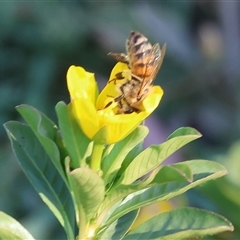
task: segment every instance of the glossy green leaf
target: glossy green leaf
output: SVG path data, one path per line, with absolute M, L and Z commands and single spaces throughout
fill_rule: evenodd
M 135 239 L 133 240 L 142 239 L 157 239 L 161 240 L 176 239 L 182 239 L 195 238 L 202 237 L 207 235 L 211 235 L 227 231 L 233 231 L 233 226 L 228 220 L 221 216 L 214 213 L 199 209 L 191 208 L 180 208 L 171 211 L 162 213 L 154 217 L 142 224 L 131 232 L 125 237 L 122 239 L 126 240 Z
M 36 109 L 30 106 L 26 105 L 19 105 L 16 109 L 21 115 L 27 123 L 29 125 L 48 155 L 63 178 L 66 182 L 67 184 L 66 177 L 61 164 L 60 155 L 58 148 L 55 142 L 55 141 L 57 137 L 57 132 L 58 130 L 56 125 L 45 115 Z
M 81 167 L 86 165 L 86 157 L 90 154 L 89 150 L 90 146 L 90 141 L 82 131 L 78 124 L 71 113 L 71 110 L 69 106 L 68 106 L 63 102 L 59 102 L 56 106 L 55 108 L 57 113 L 59 123 L 59 127 L 61 131 L 62 137 L 68 151 L 71 161 L 71 166 L 74 168 Z
M 104 239 L 113 240 L 117 239 L 119 240 L 123 238 L 129 230 L 134 222 L 138 215 L 139 210 L 135 210 L 131 212 L 130 212 L 117 220 L 110 225 L 100 236 L 97 237 L 100 239 Z
M 104 198 L 105 190 L 104 183 L 101 177 L 93 170 L 86 167 L 78 168 L 69 173 L 69 177 L 72 188 L 73 193 L 77 210 L 78 210 L 80 223 L 85 221 L 85 224 L 95 215 L 97 210 L 102 202 Z
M 0 212 L 0 240 L 7 240 L 5 239 L 17 240 L 19 239 L 24 240 L 28 239 L 29 240 L 33 240 L 34 238 L 32 236 L 20 223 L 10 216 L 3 212 Z
M 147 135 L 149 131 L 147 127 L 143 126 L 139 126 L 138 128 L 134 130 L 134 131 L 121 141 L 115 144 L 113 148 L 109 154 L 102 160 L 102 164 L 103 178 L 106 184 L 112 181 L 117 172 L 120 168 L 127 154 L 138 144 L 143 141 L 143 140 Z
M 128 186 L 124 185 L 121 185 L 110 192 L 105 201 L 106 206 L 116 201 L 120 198 L 122 198 L 133 192 L 137 191 L 133 197 L 127 197 L 118 208 L 114 211 L 112 215 L 108 220 L 107 225 L 125 214 L 133 210 L 150 204 L 159 201 L 167 200 L 182 194 L 188 190 L 210 180 L 218 178 L 226 174 L 227 170 L 221 165 L 217 163 L 212 161 L 200 160 L 193 160 L 182 163 L 173 164 L 169 166 L 163 167 L 148 186 L 149 188 L 144 187 L 145 189 L 140 190 L 141 185 L 133 184 Z M 187 170 L 186 174 L 182 174 L 178 167 L 179 164 L 183 172 L 183 165 L 186 165 L 190 170 L 192 174 L 192 180 L 188 175 L 189 170 Z
M 5 128 L 10 139 L 13 150 L 24 172 L 33 186 L 36 190 L 42 199 L 50 209 L 59 221 L 64 228 L 69 238 L 74 238 L 74 209 L 70 193 L 67 187 L 60 174 L 55 167 L 49 157 L 29 126 L 16 122 L 12 122 L 5 123 Z
M 172 154 L 185 145 L 190 142 L 200 137 L 201 136 L 197 131 L 190 128 L 182 128 L 179 135 L 175 135 L 165 142 L 159 145 L 155 145 L 151 146 L 143 151 L 135 158 L 133 160 L 126 169 L 119 181 L 123 184 L 127 185 L 132 183 L 155 168 L 165 160 Z

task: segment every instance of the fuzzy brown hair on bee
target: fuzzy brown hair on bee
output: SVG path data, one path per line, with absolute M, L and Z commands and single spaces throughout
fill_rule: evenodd
M 110 52 L 109 55 L 113 57 L 120 62 L 127 63 L 131 73 L 131 77 L 127 79 L 127 81 L 121 84 L 116 84 L 116 87 L 120 94 L 120 95 L 113 100 L 118 103 L 118 113 L 130 113 L 134 111 L 138 112 L 142 101 L 151 93 L 152 88 L 152 84 L 162 64 L 163 60 L 166 50 L 166 44 L 163 45 L 161 50 L 159 43 L 152 45 L 144 35 L 136 31 L 132 31 L 126 43 L 127 54 L 121 53 L 114 53 Z M 117 74 L 115 79 L 109 80 L 114 81 L 124 79 L 126 80 L 125 74 L 127 73 L 121 72 Z

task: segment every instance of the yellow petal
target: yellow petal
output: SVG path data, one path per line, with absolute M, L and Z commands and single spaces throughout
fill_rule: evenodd
M 103 125 L 107 126 L 108 130 L 107 135 L 108 135 L 107 140 L 107 144 L 111 144 L 119 141 L 126 137 L 129 134 L 145 119 L 147 114 L 146 112 L 136 113 L 134 112 L 130 114 L 121 114 L 115 115 L 114 112 L 108 113 L 107 114 L 105 110 L 100 110 L 99 112 L 98 110 L 100 117 L 100 123 L 103 127 Z
M 149 112 L 150 115 L 155 109 L 156 109 L 159 104 L 162 97 L 164 93 L 163 89 L 159 86 L 153 86 L 152 89 L 151 93 L 142 101 L 143 111 Z
M 71 101 L 73 102 L 70 103 L 74 114 L 76 119 L 81 127 L 82 130 L 88 138 L 92 139 L 93 136 L 99 131 L 100 127 L 99 117 L 95 107 L 88 99 L 82 98 L 78 98 Z
M 95 81 L 94 74 L 89 72 L 85 71 L 85 69 L 81 67 L 77 67 L 73 65 L 68 69 L 67 76 L 67 82 L 69 93 L 70 93 L 71 99 L 82 98 L 87 98 L 93 103 L 95 103 L 96 93 L 97 89 L 96 91 L 97 86 Z
M 120 62 L 116 64 L 111 73 L 110 76 L 109 80 L 104 89 L 102 90 L 97 99 L 96 106 L 97 109 L 103 109 L 109 102 L 113 101 L 115 97 L 117 97 L 122 94 L 120 93 L 122 92 L 118 91 L 117 86 L 118 84 L 122 84 L 127 81 L 125 80 L 127 79 L 117 80 L 113 80 L 116 78 L 116 74 L 120 73 L 124 71 L 129 71 L 127 64 L 121 63 Z

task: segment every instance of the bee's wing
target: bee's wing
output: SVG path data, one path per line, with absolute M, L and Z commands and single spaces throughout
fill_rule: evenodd
M 149 84 L 153 83 L 152 82 L 155 78 L 161 66 L 165 55 L 166 49 L 166 44 L 163 45 L 162 49 L 160 49 L 160 45 L 158 44 L 154 44 L 151 51 L 152 57 L 148 63 L 147 66 L 148 68 L 148 66 L 152 68 L 153 67 L 152 73 L 151 74 L 148 78 L 149 80 Z
M 121 62 L 124 63 L 129 64 L 129 58 L 126 54 L 122 53 L 117 53 L 109 52 L 108 55 L 116 59 L 117 62 Z
M 151 74 L 143 74 L 146 76 L 143 79 L 138 95 L 141 96 L 143 95 L 146 89 L 146 86 L 150 86 L 154 80 L 162 64 L 163 60 L 166 50 L 166 44 L 163 45 L 162 49 L 160 49 L 160 45 L 158 44 L 154 44 L 152 47 L 151 52 L 148 63 L 146 64 L 145 73 L 151 72 Z

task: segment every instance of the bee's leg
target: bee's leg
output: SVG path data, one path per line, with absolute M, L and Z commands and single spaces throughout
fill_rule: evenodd
M 109 54 L 108 52 L 108 55 L 113 57 L 119 62 L 120 62 L 124 63 L 129 64 L 129 58 L 126 54 L 122 53 L 114 53 L 110 52 Z
M 142 82 L 142 79 L 136 75 L 132 74 L 131 77 L 132 75 L 132 79 L 138 81 L 138 82 Z
M 118 102 L 122 100 L 124 98 L 124 94 L 122 93 L 120 96 L 116 97 L 115 98 L 114 97 L 115 96 L 107 95 L 107 97 L 112 97 L 110 98 L 114 98 L 114 100 L 114 102 Z M 107 104 L 108 106 L 110 105 L 108 104 Z M 112 104 L 112 101 L 111 102 Z
M 110 101 L 110 102 L 106 104 L 106 106 L 102 109 L 105 109 L 110 106 L 113 102 L 114 101 Z
M 113 98 L 113 101 L 111 101 L 105 105 L 107 106 L 104 107 L 104 109 L 110 106 L 113 102 L 117 102 L 121 105 L 122 105 L 121 101 L 124 97 L 124 94 L 121 94 L 121 95 L 115 98 L 113 96 L 109 95 L 106 96 L 109 97 Z
M 103 109 L 109 108 L 108 107 L 112 104 L 114 103 L 112 102 L 117 102 L 120 110 L 123 106 L 122 102 L 120 101 L 124 98 L 124 94 L 121 94 L 121 95 L 113 99 L 113 101 L 108 102 L 104 108 Z M 111 97 L 113 96 L 109 96 L 107 97 Z
M 124 94 L 121 94 L 121 95 L 115 98 L 114 99 L 115 102 L 119 102 L 124 98 Z
M 107 82 L 109 83 L 114 81 L 114 84 L 116 84 L 116 81 L 119 80 L 123 80 L 124 79 L 124 75 L 123 77 L 122 72 L 117 73 L 115 76 L 116 77 L 112 79 Z
M 122 85 L 119 87 L 120 92 L 121 90 L 121 95 L 120 95 L 114 99 L 115 102 L 119 102 L 125 97 L 124 90 L 124 89 L 126 85 L 126 83 Z
M 113 80 L 115 85 L 116 83 L 116 81 L 119 80 L 127 80 L 125 79 L 130 80 L 131 79 L 131 75 L 130 77 L 129 74 L 131 72 L 127 71 L 122 71 L 124 72 L 120 72 L 116 74 L 115 73 L 115 78 L 112 79 L 108 81 L 108 83 L 112 82 Z

